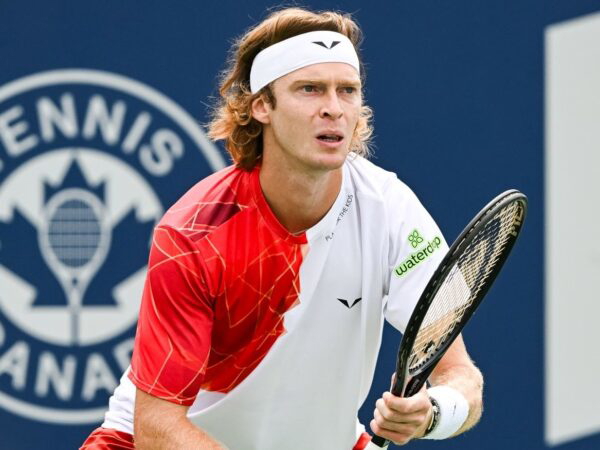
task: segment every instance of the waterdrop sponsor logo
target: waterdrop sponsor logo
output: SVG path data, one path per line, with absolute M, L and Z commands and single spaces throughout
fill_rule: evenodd
M 442 238 L 436 235 L 432 240 L 427 241 L 422 237 L 418 230 L 414 229 L 408 236 L 407 240 L 413 249 L 419 249 L 412 253 L 394 269 L 394 274 L 398 277 L 402 277 L 409 272 L 419 264 L 431 256 L 442 244 Z

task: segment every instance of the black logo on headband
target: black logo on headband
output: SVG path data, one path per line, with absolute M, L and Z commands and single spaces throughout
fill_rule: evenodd
M 312 42 L 323 47 L 327 49 L 331 49 L 340 43 L 340 41 L 332 41 L 331 45 L 329 46 L 327 46 L 324 42 L 320 41 L 314 41 Z

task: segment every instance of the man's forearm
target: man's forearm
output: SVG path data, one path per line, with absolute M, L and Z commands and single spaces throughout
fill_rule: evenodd
M 144 450 L 156 449 L 165 450 L 175 449 L 180 450 L 195 449 L 222 450 L 226 448 L 204 431 L 193 424 L 187 417 L 188 406 L 173 403 L 154 397 L 137 388 L 134 419 L 134 437 L 135 447 Z
M 195 449 L 222 450 L 226 448 L 205 432 L 191 423 L 186 417 L 180 417 L 175 420 L 161 420 L 157 422 L 146 421 L 138 427 L 136 425 L 134 440 L 136 449 L 148 450 Z
M 453 388 L 460 392 L 468 402 L 469 408 L 469 412 L 465 421 L 461 427 L 454 435 L 455 436 L 473 427 L 479 420 L 482 414 L 482 402 L 483 380 L 482 374 L 476 366 L 472 364 L 455 365 L 440 373 L 437 373 L 435 377 L 429 378 L 433 385 L 445 385 Z

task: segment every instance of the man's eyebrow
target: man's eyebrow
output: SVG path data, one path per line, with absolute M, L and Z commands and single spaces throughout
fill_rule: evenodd
M 292 86 L 313 85 L 325 85 L 330 84 L 328 80 L 305 78 L 307 79 L 303 79 L 297 80 L 292 83 Z M 337 85 L 346 86 L 360 88 L 362 85 L 361 81 L 357 80 L 345 79 L 341 79 L 333 81 Z
M 345 86 L 360 88 L 362 85 L 362 84 L 360 80 L 342 79 L 337 81 L 337 84 Z
M 307 79 L 301 79 L 297 80 L 292 83 L 292 86 L 305 85 L 322 85 L 326 84 L 326 82 L 322 80 L 305 78 Z

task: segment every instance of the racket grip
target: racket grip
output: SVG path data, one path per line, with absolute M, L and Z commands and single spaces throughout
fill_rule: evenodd
M 422 387 L 426 382 L 436 365 L 437 364 L 432 364 L 429 368 L 425 370 L 420 374 L 410 379 L 404 391 L 404 397 L 410 397 L 414 395 L 420 391 Z
M 406 387 L 404 394 L 405 397 L 410 397 L 414 395 L 418 392 L 419 392 L 426 380 L 426 378 L 422 377 L 415 377 L 410 380 Z
M 389 444 L 389 441 L 384 438 L 380 437 L 381 436 L 374 435 L 371 440 L 371 441 L 364 450 L 378 450 L 382 448 L 387 448 Z

